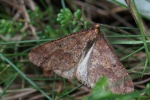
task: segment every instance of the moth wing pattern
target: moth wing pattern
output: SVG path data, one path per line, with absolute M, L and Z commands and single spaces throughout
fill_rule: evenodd
M 76 78 L 75 73 L 77 69 L 77 66 L 74 67 L 70 69 L 65 71 L 59 70 L 54 70 L 55 73 L 67 79 L 72 80 L 75 78 Z
M 32 50 L 29 55 L 29 60 L 35 64 L 35 65 L 43 67 L 44 69 L 51 70 L 59 70 L 64 71 L 69 70 L 75 66 L 80 58 L 84 48 L 88 40 L 93 34 L 93 29 L 88 29 L 90 30 L 86 30 L 80 31 L 77 33 L 72 34 L 60 39 L 45 43 L 33 49 Z
M 100 77 L 106 76 L 110 79 L 109 80 L 111 87 L 111 91 L 114 93 L 125 93 L 132 92 L 134 91 L 134 87 L 133 83 L 128 74 L 126 70 L 123 66 L 121 62 L 119 60 L 117 56 L 112 48 L 107 42 L 104 38 L 103 35 L 98 32 L 98 30 L 96 31 L 100 34 L 97 35 L 97 39 L 93 44 L 85 57 L 86 58 L 81 59 L 81 60 L 76 73 L 77 78 L 83 83 L 89 86 L 89 87 L 93 87 L 97 81 L 98 81 Z
M 120 61 L 119 60 L 117 56 L 114 51 L 104 38 L 101 38 L 103 37 L 99 35 L 99 38 L 96 42 L 92 53 L 91 56 L 88 66 L 89 77 L 91 81 L 95 83 L 97 80 L 98 82 L 98 78 L 104 76 L 108 76 L 110 82 L 111 88 L 112 86 L 111 90 L 114 92 L 112 93 L 124 93 L 133 92 L 134 90 L 134 88 L 133 83 L 124 67 Z

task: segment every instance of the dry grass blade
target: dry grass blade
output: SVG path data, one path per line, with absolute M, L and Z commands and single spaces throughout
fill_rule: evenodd
M 133 1 L 131 0 L 125 0 L 127 4 L 132 15 L 137 25 L 138 25 L 138 17 L 136 13 L 137 10 L 133 7 Z M 141 24 L 145 34 L 149 34 L 150 33 L 146 30 L 148 30 L 146 26 L 143 22 L 142 20 L 141 23 Z M 148 39 L 150 39 L 149 36 Z
M 135 20 L 137 25 L 138 25 L 140 30 L 143 43 L 143 44 L 145 48 L 146 54 L 148 55 L 146 55 L 148 59 L 147 62 L 147 64 L 146 63 L 143 71 L 144 74 L 144 72 L 146 67 L 149 62 L 150 62 L 150 57 L 149 50 L 148 46 L 146 42 L 146 37 L 145 36 L 144 34 L 148 34 L 148 31 L 146 30 L 146 26 L 144 25 L 142 20 L 139 14 L 135 5 L 135 2 L 130 0 L 126 0 L 126 1 L 133 16 Z M 150 39 L 150 38 L 147 38 L 148 39 Z
M 3 98 L 6 100 L 13 100 L 18 98 L 22 98 L 26 97 L 31 94 L 35 93 L 37 90 L 35 89 L 28 88 L 30 89 L 26 89 L 14 90 L 8 90 L 8 92 L 12 92 L 12 95 L 8 95 L 10 94 L 4 96 Z

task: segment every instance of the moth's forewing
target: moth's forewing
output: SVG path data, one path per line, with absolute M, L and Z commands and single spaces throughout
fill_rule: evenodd
M 84 30 L 77 33 L 72 34 L 57 40 L 51 42 L 45 43 L 35 48 L 30 52 L 29 56 L 29 60 L 35 64 L 35 65 L 44 67 L 45 69 L 50 70 L 58 70 L 65 71 L 69 70 L 74 67 L 75 67 L 78 62 L 89 39 L 93 34 L 94 29 L 90 29 L 88 30 Z
M 100 77 L 107 76 L 109 77 L 110 84 L 112 88 L 111 87 L 112 92 L 117 93 L 124 93 L 133 92 L 134 90 L 134 88 L 133 83 L 129 76 L 127 72 L 120 61 L 119 60 L 117 56 L 114 51 L 104 38 L 99 32 L 100 31 L 96 29 L 95 31 L 100 35 L 97 35 L 97 40 L 94 42 L 86 56 L 80 60 L 80 63 L 77 70 L 76 75 L 79 80 L 83 83 L 89 85 L 87 86 L 93 87 Z
M 104 76 L 108 76 L 111 84 L 112 88 L 111 90 L 115 93 L 122 93 L 133 92 L 134 90 L 133 82 L 132 81 L 129 76 L 127 72 L 120 61 L 119 60 L 113 49 L 111 47 L 103 37 L 99 35 L 99 39 L 96 41 L 91 57 L 88 66 L 90 74 L 89 72 L 90 79 L 94 82 L 96 82 L 97 81 L 99 77 Z M 95 76 L 98 76 L 96 79 Z

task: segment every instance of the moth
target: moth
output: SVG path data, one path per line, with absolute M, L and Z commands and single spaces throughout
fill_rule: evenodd
M 113 93 L 117 93 L 121 94 L 124 93 L 133 92 L 134 90 L 134 86 L 132 81 L 129 75 L 126 70 L 122 64 L 119 60 L 113 49 L 109 44 L 104 37 L 100 32 L 100 26 L 101 25 L 97 24 L 92 28 L 84 30 L 78 32 L 50 42 L 45 43 L 39 46 L 34 48 L 30 53 L 29 56 L 29 60 L 33 63 L 38 66 L 40 66 L 45 70 L 52 70 L 59 75 L 65 78 L 70 80 L 76 78 L 83 83 L 92 88 L 98 80 L 101 77 L 106 76 L 109 78 L 109 82 L 111 86 L 111 90 Z

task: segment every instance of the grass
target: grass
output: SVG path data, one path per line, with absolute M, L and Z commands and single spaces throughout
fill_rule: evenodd
M 39 68 L 32 64 L 28 59 L 28 54 L 32 48 L 41 44 L 42 43 L 51 41 L 73 32 L 73 29 L 77 31 L 84 28 L 79 24 L 73 25 L 72 23 L 73 21 L 86 23 L 86 19 L 85 16 L 77 20 L 71 18 L 68 20 L 70 24 L 62 27 L 60 23 L 56 21 L 57 15 L 60 11 L 61 6 L 57 5 L 57 2 L 53 2 L 49 4 L 47 2 L 40 0 L 35 7 L 34 11 L 30 9 L 30 5 L 26 4 L 23 5 L 29 6 L 23 14 L 28 14 L 31 22 L 26 22 L 27 18 L 23 15 L 17 18 L 18 19 L 13 19 L 11 15 L 7 10 L 3 8 L 4 4 L 9 10 L 9 3 L 5 1 L 2 1 L 0 9 L 4 9 L 4 12 L 0 14 L 0 28 L 1 26 L 0 35 L 0 72 L 0 99 L 5 99 L 9 98 L 26 100 L 24 99 L 43 99 L 54 100 L 52 99 L 60 100 L 65 98 L 68 99 L 81 99 L 84 97 L 85 100 L 92 98 L 94 100 L 93 95 L 102 96 L 97 98 L 102 98 L 106 100 L 110 99 L 117 100 L 133 99 L 134 100 L 149 100 L 150 90 L 149 84 L 150 79 L 149 78 L 150 74 L 149 61 L 150 57 L 149 52 L 149 45 L 150 41 L 149 38 L 150 34 L 145 34 L 144 26 L 142 26 L 142 22 L 141 17 L 136 9 L 134 9 L 135 13 L 137 17 L 137 21 L 139 28 L 135 28 L 135 23 L 130 23 L 134 27 L 122 26 L 125 24 L 119 22 L 120 19 L 115 19 L 105 17 L 97 13 L 96 15 L 91 14 L 88 12 L 88 16 L 93 16 L 93 18 L 88 17 L 88 23 L 90 23 L 83 27 L 88 27 L 93 26 L 92 22 L 94 18 L 98 23 L 103 18 L 108 22 L 103 25 L 109 24 L 109 28 L 106 26 L 101 27 L 101 31 L 105 36 L 109 42 L 114 48 L 121 61 L 128 70 L 129 73 L 135 84 L 135 92 L 128 94 L 120 95 L 112 94 L 104 89 L 103 91 L 88 88 L 76 80 L 69 81 L 55 74 L 53 76 L 53 72 L 49 72 L 51 77 L 45 77 L 41 68 Z M 61 1 L 63 9 L 64 8 L 68 7 L 72 12 L 76 12 L 79 7 L 77 6 L 78 2 L 71 3 L 66 1 L 67 2 Z M 95 4 L 89 3 L 89 8 L 95 6 L 94 11 L 98 11 L 101 9 Z M 131 17 L 130 14 L 126 15 L 115 13 L 122 17 Z M 95 86 L 104 86 L 104 87 L 108 84 L 104 82 L 105 83 L 99 83 Z M 105 1 L 102 2 L 108 7 L 110 4 Z M 12 2 L 11 4 L 19 5 L 19 2 Z M 16 14 L 19 13 L 17 8 L 15 8 Z M 121 23 L 115 26 L 114 23 Z M 101 91 L 99 95 L 96 91 Z M 130 22 L 127 18 L 126 23 Z M 84 13 L 84 8 L 81 12 Z M 72 6 L 69 8 L 68 4 Z M 136 8 L 134 4 L 132 7 Z M 14 12 L 13 17 L 16 16 Z M 74 13 L 71 14 L 74 16 Z
M 29 78 L 20 70 L 19 70 L 17 66 L 14 65 L 11 61 L 1 54 L 0 55 L 2 59 L 3 59 L 13 67 L 13 69 L 14 69 L 26 80 L 35 88 L 41 92 L 47 99 L 52 100 L 46 93 L 42 90 Z M 15 75 L 15 76 L 6 87 L 4 90 L 6 90 L 2 92 L 1 97 L 2 95 L 2 93 L 3 95 L 8 88 L 12 82 L 13 82 L 17 75 Z

